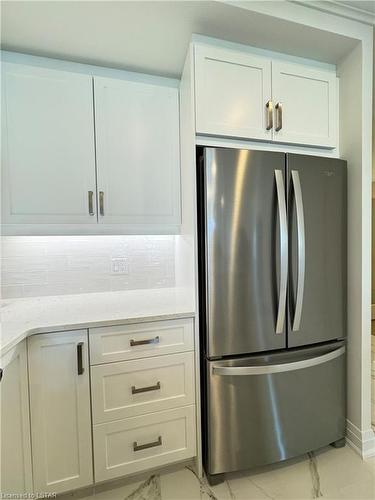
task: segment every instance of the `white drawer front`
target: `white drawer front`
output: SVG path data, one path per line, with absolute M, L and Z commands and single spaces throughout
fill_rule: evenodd
M 147 323 L 130 324 L 112 327 L 94 328 L 89 330 L 90 338 L 90 352 L 91 364 L 98 364 L 160 355 L 194 350 L 193 322 L 192 318 L 183 319 L 162 321 L 158 321 Z
M 187 406 L 187 407 L 135 417 L 109 423 L 95 425 L 93 430 L 94 440 L 94 451 L 95 477 L 97 482 L 115 478 L 182 460 L 195 456 L 196 450 L 195 415 L 195 406 Z
M 93 416 L 94 423 L 101 423 L 172 408 L 188 405 L 194 403 L 194 352 L 189 352 L 131 361 L 127 361 L 94 366 L 91 369 Z

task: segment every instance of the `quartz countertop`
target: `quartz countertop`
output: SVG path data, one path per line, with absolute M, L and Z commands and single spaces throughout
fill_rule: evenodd
M 146 289 L 125 291 L 39 297 L 24 299 L 1 300 L 1 334 L 0 353 L 4 354 L 22 340 L 32 334 L 79 329 L 84 328 L 115 325 L 126 323 L 190 317 L 195 316 L 195 305 L 194 290 L 190 288 L 161 288 L 157 289 Z

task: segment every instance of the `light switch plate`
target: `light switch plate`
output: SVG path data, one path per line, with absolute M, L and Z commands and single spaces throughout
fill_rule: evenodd
M 128 262 L 126 258 L 114 258 L 112 259 L 111 270 L 112 274 L 123 275 L 125 275 L 129 273 L 129 266 Z

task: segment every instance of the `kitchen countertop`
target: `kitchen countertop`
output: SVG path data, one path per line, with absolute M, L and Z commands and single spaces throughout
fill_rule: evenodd
M 0 354 L 4 354 L 10 349 L 25 338 L 33 334 L 121 324 L 135 322 L 191 317 L 195 316 L 195 307 L 194 290 L 190 288 L 160 288 L 158 289 L 147 289 L 113 292 L 92 293 L 3 300 L 1 302 L 1 333 Z

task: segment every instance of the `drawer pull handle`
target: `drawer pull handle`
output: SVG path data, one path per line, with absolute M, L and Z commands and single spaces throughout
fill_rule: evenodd
M 140 451 L 146 449 L 155 447 L 163 445 L 162 444 L 162 438 L 160 435 L 157 440 L 157 441 L 152 442 L 141 445 L 138 445 L 137 441 L 133 442 L 133 448 L 134 452 Z
M 132 386 L 132 394 L 136 394 L 153 391 L 162 389 L 161 388 L 161 385 L 159 380 L 155 385 L 145 387 L 137 388 L 134 386 Z
M 160 342 L 160 340 L 159 336 L 154 337 L 156 338 L 141 340 L 137 340 L 131 339 L 130 342 L 130 346 L 132 347 L 141 345 L 156 344 Z

